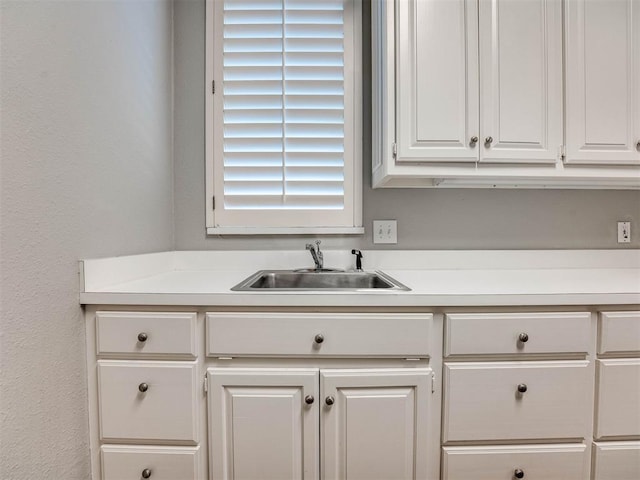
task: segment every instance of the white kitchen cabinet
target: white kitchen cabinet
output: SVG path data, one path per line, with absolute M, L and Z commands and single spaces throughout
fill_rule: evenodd
M 102 480 L 138 480 L 142 479 L 163 480 L 197 480 L 202 478 L 199 459 L 200 453 L 199 447 L 135 446 L 121 446 L 105 445 L 101 447 Z
M 234 369 L 210 368 L 208 372 L 209 388 L 210 458 L 211 478 L 218 480 L 237 480 L 258 478 L 275 480 L 293 478 L 308 480 L 319 478 L 319 386 L 317 369 Z
M 442 480 L 512 480 L 522 478 L 528 480 L 584 480 L 589 478 L 586 456 L 587 447 L 583 444 L 557 444 L 553 445 L 520 445 L 498 446 L 443 447 Z
M 321 412 L 322 440 L 321 454 L 323 478 L 351 480 L 380 479 L 407 480 L 428 478 L 427 452 L 433 447 L 428 444 L 429 432 L 429 413 L 431 406 L 431 369 L 355 370 L 321 370 L 322 408 Z
M 633 0 L 566 0 L 566 102 L 567 106 L 566 127 L 567 137 L 566 164 L 640 164 L 640 2 Z
M 465 0 L 458 1 L 416 0 L 397 2 L 397 87 L 398 93 L 397 116 L 397 161 L 441 162 L 445 161 L 518 162 L 556 162 L 562 143 L 562 49 L 561 0 L 529 0 L 522 2 L 507 0 Z
M 372 178 L 374 187 L 417 187 L 640 188 L 640 106 L 639 65 L 640 11 L 635 0 L 376 0 L 372 2 L 373 148 Z
M 546 362 L 466 362 L 446 364 L 444 376 L 446 403 L 444 408 L 443 441 L 479 441 L 563 438 L 586 438 L 588 431 L 582 420 L 588 416 L 590 388 L 587 361 Z
M 637 480 L 640 476 L 640 441 L 630 441 L 628 442 L 598 442 L 594 443 L 594 451 L 593 480 Z
M 209 382 L 210 454 L 212 478 L 223 480 L 304 478 L 349 479 L 393 478 L 397 480 L 426 479 L 431 377 L 431 369 L 263 369 L 209 368 L 208 373 Z
M 596 424 L 596 438 L 633 436 L 640 437 L 640 358 L 631 358 L 629 359 L 606 359 L 598 360 L 598 390 Z

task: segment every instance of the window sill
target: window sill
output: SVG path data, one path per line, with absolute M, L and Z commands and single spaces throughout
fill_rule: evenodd
M 207 235 L 288 235 L 297 234 L 301 235 L 308 234 L 345 235 L 360 235 L 364 234 L 364 227 L 207 227 Z

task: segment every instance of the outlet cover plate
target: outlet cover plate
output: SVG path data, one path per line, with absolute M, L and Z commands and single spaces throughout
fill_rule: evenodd
M 373 244 L 397 244 L 397 220 L 373 220 Z
M 631 222 L 625 221 L 618 221 L 617 224 L 617 239 L 618 243 L 631 243 L 631 233 L 630 228 L 631 226 Z

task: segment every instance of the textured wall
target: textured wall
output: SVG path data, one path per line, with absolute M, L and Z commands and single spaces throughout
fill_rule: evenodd
M 339 248 L 355 246 L 368 249 L 375 248 L 371 239 L 371 222 L 375 219 L 398 219 L 398 245 L 386 248 L 422 249 L 616 248 L 616 220 L 632 220 L 633 243 L 624 246 L 640 248 L 640 191 L 484 190 L 370 189 L 370 159 L 371 153 L 370 102 L 365 101 L 364 124 L 364 222 L 366 234 L 360 237 L 329 237 L 322 240 L 328 247 Z M 177 249 L 227 249 L 294 248 L 303 246 L 305 240 L 300 237 L 221 238 L 205 236 L 204 163 L 204 107 L 202 99 L 204 88 L 204 0 L 176 0 L 174 34 L 175 42 L 175 236 Z M 364 2 L 364 74 L 365 78 L 364 99 L 370 98 L 369 2 Z
M 88 1 L 1 1 L 0 6 L 1 167 L 0 230 L 1 275 L 0 480 L 46 479 L 68 480 L 89 478 L 88 427 L 85 345 L 82 311 L 78 303 L 77 259 L 171 249 L 173 245 L 171 135 L 171 50 L 172 6 L 170 0 Z

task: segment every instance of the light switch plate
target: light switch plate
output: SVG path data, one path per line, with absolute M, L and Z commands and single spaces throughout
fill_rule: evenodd
M 397 244 L 397 220 L 373 220 L 373 244 Z

